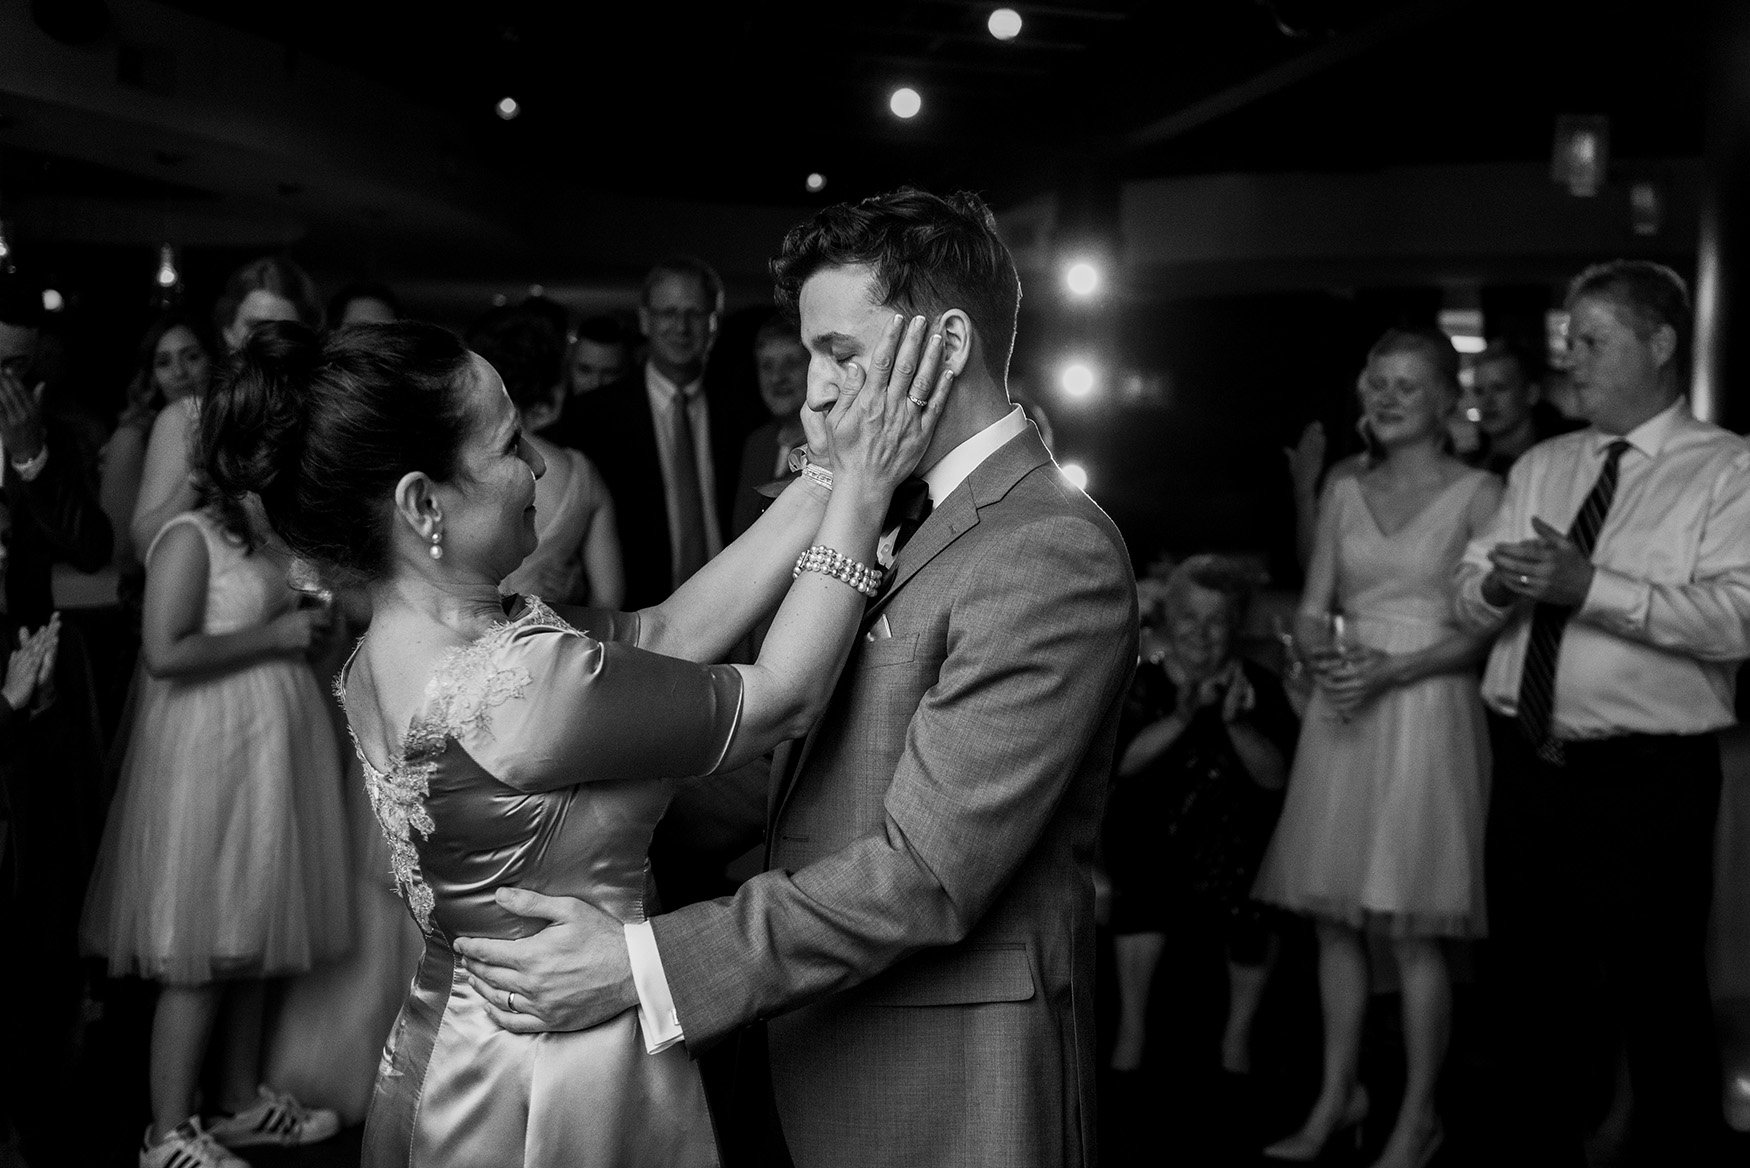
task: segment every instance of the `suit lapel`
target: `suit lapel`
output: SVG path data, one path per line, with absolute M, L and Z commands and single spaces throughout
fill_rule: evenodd
M 859 636 L 876 619 L 895 594 L 922 569 L 979 522 L 979 510 L 1002 499 L 1019 481 L 1038 466 L 1052 461 L 1032 424 L 986 459 L 943 501 L 937 505 L 896 558 L 889 583 L 878 598 L 870 604 L 859 627 Z M 822 726 L 818 722 L 803 739 L 791 742 L 785 768 L 775 767 L 768 835 L 768 849 L 794 786 L 805 768 Z

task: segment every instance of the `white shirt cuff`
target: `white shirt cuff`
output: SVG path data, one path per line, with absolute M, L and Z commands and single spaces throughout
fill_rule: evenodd
M 684 1035 L 673 1002 L 652 927 L 648 921 L 626 923 L 623 927 L 632 974 L 639 1001 L 639 1019 L 648 1053 L 654 1054 L 684 1040 Z
M 32 482 L 41 474 L 47 463 L 49 455 L 49 449 L 45 443 L 36 456 L 24 462 L 13 461 L 12 465 L 24 482 Z

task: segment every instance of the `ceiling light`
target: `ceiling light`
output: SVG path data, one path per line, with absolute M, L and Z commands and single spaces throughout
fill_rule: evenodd
M 1100 281 L 1100 272 L 1092 263 L 1085 261 L 1076 261 L 1065 270 L 1065 283 L 1070 292 L 1078 296 L 1084 297 L 1092 295 L 1098 288 Z
M 824 175 L 818 172 L 812 172 L 806 176 L 805 187 L 810 193 L 817 193 L 823 190 L 826 184 L 826 179 Z
M 1061 373 L 1060 382 L 1065 392 L 1070 396 L 1079 398 L 1088 396 L 1094 388 L 1095 375 L 1091 366 L 1084 362 L 1076 361 L 1065 366 Z
M 1086 492 L 1088 482 L 1088 475 L 1086 469 L 1078 463 L 1069 462 L 1061 465 L 1060 469 L 1065 478 L 1079 490 Z
M 156 281 L 160 288 L 167 290 L 173 288 L 181 281 L 175 262 L 175 250 L 172 244 L 165 243 L 160 247 L 160 261 L 156 277 Z
M 892 113 L 902 119 L 909 119 L 917 115 L 921 109 L 921 97 L 917 91 L 909 87 L 900 87 L 891 94 L 889 104 Z
M 992 36 L 1000 41 L 1010 41 L 1017 37 L 1021 31 L 1023 22 L 1020 13 L 1014 9 L 1004 7 L 994 10 L 990 15 L 987 26 Z
M 64 297 L 57 289 L 47 288 L 42 291 L 42 301 L 44 310 L 49 313 L 58 313 L 65 307 Z
M 505 96 L 496 103 L 495 109 L 498 116 L 503 120 L 507 121 L 515 119 L 521 112 L 520 103 L 513 97 Z

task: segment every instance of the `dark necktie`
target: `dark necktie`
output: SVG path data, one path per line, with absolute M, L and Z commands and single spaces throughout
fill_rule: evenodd
M 896 488 L 883 524 L 883 531 L 898 529 L 892 553 L 896 562 L 900 551 L 929 515 L 933 508 L 927 485 L 922 478 L 914 476 L 906 479 Z
M 1535 606 L 1522 671 L 1516 718 L 1524 735 L 1541 760 L 1556 766 L 1566 765 L 1562 742 L 1551 735 L 1557 663 L 1565 626 L 1574 611 L 1570 608 L 1541 602 Z M 1605 463 L 1573 522 L 1568 536 L 1583 555 L 1590 557 L 1610 508 L 1617 485 L 1619 462 L 1631 444 L 1620 439 L 1608 445 Z
M 701 483 L 687 394 L 678 391 L 673 398 L 670 423 L 672 490 L 676 501 L 675 514 L 678 526 L 673 581 L 677 587 L 704 565 L 707 559 L 706 524 Z

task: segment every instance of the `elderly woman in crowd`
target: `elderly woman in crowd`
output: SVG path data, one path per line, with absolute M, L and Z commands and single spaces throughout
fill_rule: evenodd
M 1229 1002 L 1220 1058 L 1228 1072 L 1248 1072 L 1250 1029 L 1263 989 L 1272 939 L 1261 906 L 1250 898 L 1250 888 L 1277 816 L 1297 723 L 1282 686 L 1269 671 L 1235 654 L 1251 587 L 1246 567 L 1221 557 L 1202 554 L 1180 564 L 1165 581 L 1159 618 L 1144 632 L 1143 657 L 1131 694 L 1126 738 L 1107 818 L 1106 853 L 1115 893 L 1113 920 L 1122 1015 L 1111 1065 L 1121 1071 L 1140 1069 L 1147 1044 L 1148 996 L 1169 935 L 1215 940 L 1227 957 Z

